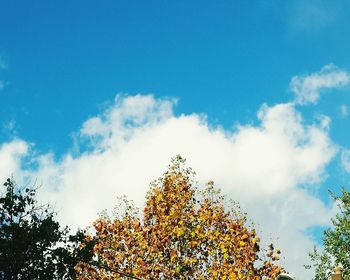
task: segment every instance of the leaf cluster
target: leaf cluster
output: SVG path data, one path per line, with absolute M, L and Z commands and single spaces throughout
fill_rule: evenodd
M 18 188 L 13 179 L 8 179 L 4 184 L 4 191 L 0 197 L 0 279 L 75 279 L 75 272 L 74 268 L 78 260 L 88 260 L 91 256 L 91 251 L 81 250 L 80 245 L 85 239 L 86 234 L 82 231 L 78 231 L 75 235 L 69 235 L 69 227 L 61 228 L 59 223 L 55 220 L 55 212 L 51 209 L 49 205 L 40 205 L 36 199 L 36 193 L 37 189 L 33 187 L 22 188 Z
M 315 269 L 315 280 L 319 280 L 328 279 L 336 266 L 341 266 L 344 280 L 350 280 L 350 193 L 343 187 L 341 195 L 337 196 L 331 192 L 331 196 L 337 205 L 338 205 L 339 211 L 332 220 L 333 227 L 324 231 L 323 238 L 324 250 L 320 252 L 314 248 L 313 252 L 309 253 L 312 263 L 312 264 L 305 267 Z
M 246 280 L 273 279 L 284 270 L 277 263 L 280 252 L 271 245 L 267 250 L 266 255 L 260 248 L 260 240 L 254 229 L 247 228 L 245 216 L 236 208 L 226 210 L 223 197 L 210 181 L 203 192 L 198 191 L 194 182 L 194 173 L 190 168 L 186 168 L 182 158 L 178 156 L 172 160 L 167 172 L 160 178 L 151 184 L 151 188 L 146 198 L 147 202 L 143 214 L 143 219 L 139 218 L 128 202 L 125 213 L 112 218 L 103 215 L 93 224 L 97 233 L 89 238 L 96 241 L 93 249 L 94 257 L 94 263 L 80 262 L 76 268 L 80 279 L 124 279 L 128 277 L 136 279 L 242 279 Z

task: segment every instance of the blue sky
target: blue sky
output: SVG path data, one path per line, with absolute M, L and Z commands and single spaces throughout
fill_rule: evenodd
M 312 0 L 309 8 L 304 6 L 301 1 L 275 1 L 275 5 L 268 1 L 200 1 L 146 1 L 105 1 L 103 5 L 90 1 L 63 2 L 58 5 L 51 1 L 41 1 L 22 3 L 15 1 L 3 1 L 0 13 L 1 53 L 9 68 L 1 73 L 7 84 L 1 96 L 2 105 L 1 120 L 5 122 L 15 119 L 21 136 L 37 143 L 41 149 L 63 151 L 71 144 L 68 138 L 70 132 L 77 129 L 85 118 L 99 111 L 99 106 L 112 98 L 119 92 L 130 94 L 139 93 L 153 93 L 157 96 L 176 96 L 181 100 L 177 107 L 177 112 L 206 112 L 211 121 L 220 123 L 228 127 L 236 120 L 251 121 L 255 116 L 255 112 L 263 102 L 273 103 L 292 98 L 287 88 L 291 76 L 314 71 L 331 62 L 340 67 L 349 68 L 350 31 L 346 15 L 350 5 L 343 1 L 335 1 L 331 4 Z M 313 9 L 313 5 L 336 19 L 327 19 L 327 15 L 310 23 L 297 24 L 303 12 L 311 18 L 318 17 L 311 12 L 298 10 Z M 49 132 L 39 134 L 36 130 Z
M 286 185 L 298 192 L 307 190 L 307 194 L 331 211 L 327 189 L 337 190 L 344 185 L 348 185 L 350 134 L 348 130 L 349 122 L 350 89 L 347 81 L 324 83 L 315 90 L 321 94 L 315 102 L 298 103 L 292 88 L 292 77 L 298 77 L 301 81 L 318 74 L 323 79 L 330 73 L 347 75 L 350 70 L 350 4 L 347 0 L 323 1 L 319 0 L 269 1 L 265 0 L 188 1 L 105 1 L 101 4 L 95 1 L 67 1 L 58 3 L 53 1 L 0 1 L 0 141 L 4 152 L 7 144 L 22 142 L 21 152 L 11 151 L 3 161 L 8 169 L 2 175 L 12 174 L 16 177 L 37 176 L 47 186 L 66 179 L 65 167 L 69 157 L 80 162 L 88 156 L 107 152 L 106 143 L 95 139 L 107 138 L 118 146 L 114 152 L 117 158 L 138 141 L 137 137 L 148 129 L 154 129 L 159 119 L 165 122 L 170 118 L 180 122 L 185 119 L 196 127 L 206 127 L 208 133 L 229 139 L 234 135 L 245 135 L 239 127 L 265 129 L 263 124 L 270 124 L 269 111 L 273 117 L 282 103 L 281 114 L 298 126 L 297 135 L 302 127 L 308 132 L 309 126 L 316 125 L 328 140 L 327 144 L 319 151 L 321 155 L 330 154 L 323 159 L 315 156 L 315 163 L 319 158 L 319 165 Z M 314 221 L 300 228 L 297 224 L 295 229 L 317 237 L 326 223 Z M 231 191 L 225 184 L 242 181 L 221 178 L 219 173 L 213 172 L 212 179 L 221 182 L 224 190 Z M 172 153 L 183 153 L 194 166 L 205 172 L 204 168 L 184 150 L 173 148 Z M 152 162 L 157 167 L 149 172 L 157 177 L 164 168 L 165 158 Z M 107 131 L 114 136 L 113 125 L 121 131 L 122 140 L 103 134 Z M 307 132 L 298 141 L 312 141 Z M 58 193 L 69 184 L 65 181 L 61 187 L 53 187 Z M 132 120 L 132 132 L 123 116 Z M 138 112 L 130 113 L 131 108 L 144 112 L 141 118 Z M 115 122 L 114 111 L 122 120 Z M 93 147 L 86 151 L 86 140 Z M 122 171 L 128 167 L 115 163 Z M 324 67 L 332 68 L 324 75 Z M 300 273 L 294 262 L 291 267 Z M 135 132 L 134 127 L 140 128 L 142 132 Z M 292 109 L 285 105 L 292 102 Z M 265 116 L 258 119 L 258 112 Z M 328 149 L 328 143 L 335 150 Z M 135 154 L 133 160 L 139 160 Z

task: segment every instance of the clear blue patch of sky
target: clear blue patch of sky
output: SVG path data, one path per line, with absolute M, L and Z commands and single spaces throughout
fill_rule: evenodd
M 323 227 L 320 226 L 316 227 L 308 228 L 305 232 L 306 234 L 312 238 L 315 243 L 315 245 L 321 246 L 323 245 L 322 241 L 323 233 L 329 227 Z

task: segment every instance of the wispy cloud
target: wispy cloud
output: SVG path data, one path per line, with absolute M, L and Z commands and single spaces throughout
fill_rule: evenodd
M 12 120 L 5 122 L 3 125 L 2 133 L 8 137 L 15 137 L 17 134 L 16 125 L 16 121 L 12 119 Z
M 343 168 L 346 172 L 350 173 L 350 149 L 343 149 L 341 153 L 341 164 Z
M 348 72 L 344 70 L 337 68 L 334 64 L 330 64 L 325 66 L 318 72 L 307 75 L 301 76 L 294 76 L 291 81 L 290 86 L 291 91 L 295 94 L 294 103 L 299 105 L 312 104 L 316 104 L 320 97 L 322 90 L 326 89 L 339 88 L 349 84 L 350 80 L 350 76 Z
M 337 24 L 346 15 L 345 11 L 349 9 L 349 2 L 345 0 L 324 1 L 320 0 L 310 0 L 306 1 L 300 0 L 295 0 L 291 1 L 283 1 L 283 6 L 284 4 L 286 13 L 285 18 L 289 27 L 294 31 L 316 31 L 321 30 L 330 26 Z
M 0 70 L 2 70 L 7 69 L 8 65 L 7 64 L 2 56 L 0 56 Z
M 7 69 L 8 66 L 4 59 L 0 56 L 0 71 L 3 70 Z M 4 90 L 5 86 L 5 81 L 2 79 L 0 79 L 0 92 Z
M 349 112 L 349 107 L 347 105 L 343 104 L 339 107 L 339 111 L 340 115 L 342 118 L 346 118 L 348 116 Z

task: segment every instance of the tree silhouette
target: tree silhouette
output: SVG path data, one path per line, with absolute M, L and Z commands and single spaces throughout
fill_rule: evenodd
M 85 239 L 85 232 L 79 231 L 74 235 L 69 235 L 69 230 L 67 227 L 62 229 L 58 222 L 54 219 L 55 214 L 52 210 L 49 205 L 39 205 L 36 199 L 36 188 L 18 188 L 13 179 L 8 179 L 4 184 L 5 190 L 0 198 L 0 279 L 46 279 L 75 279 L 76 277 L 74 268 L 78 261 L 82 260 L 89 261 L 91 254 L 92 244 L 87 244 L 83 250 L 80 247 L 81 242 Z

